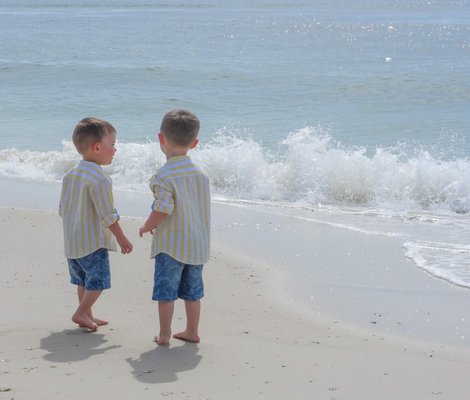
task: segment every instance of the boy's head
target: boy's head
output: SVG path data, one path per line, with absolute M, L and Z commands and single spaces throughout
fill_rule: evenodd
M 164 135 L 166 140 L 172 145 L 181 148 L 186 148 L 188 149 L 195 146 L 195 142 L 199 133 L 200 125 L 199 119 L 197 118 L 195 114 L 189 111 L 180 109 L 175 109 L 165 114 L 160 127 L 160 133 Z
M 115 152 L 115 146 L 116 130 L 109 122 L 97 118 L 89 117 L 81 120 L 75 127 L 72 137 L 73 142 L 77 150 L 84 158 L 98 163 L 99 164 L 110 164 Z
M 76 126 L 73 133 L 72 139 L 77 151 L 81 154 L 85 153 L 88 150 L 96 143 L 100 142 L 110 133 L 116 133 L 115 128 L 107 121 L 92 117 L 88 117 L 81 120 Z

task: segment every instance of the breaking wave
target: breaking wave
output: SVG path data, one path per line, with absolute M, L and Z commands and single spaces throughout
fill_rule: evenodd
M 290 134 L 279 143 L 276 151 L 268 150 L 251 138 L 237 136 L 223 129 L 208 142 L 200 146 L 191 153 L 192 158 L 205 169 L 211 180 L 214 197 L 229 200 L 243 200 L 290 203 L 306 205 L 328 204 L 387 209 L 398 211 L 423 210 L 432 210 L 466 213 L 470 211 L 470 160 L 466 158 L 444 160 L 417 146 L 411 153 L 409 148 L 398 145 L 392 148 L 377 148 L 373 151 L 362 147 L 345 146 L 317 127 L 306 127 Z M 58 181 L 80 159 L 71 141 L 64 141 L 60 151 L 28 151 L 12 148 L 0 150 L 0 175 L 47 181 Z M 118 150 L 112 165 L 106 168 L 113 179 L 114 187 L 126 190 L 147 191 L 149 177 L 166 161 L 156 142 L 143 143 L 117 143 Z

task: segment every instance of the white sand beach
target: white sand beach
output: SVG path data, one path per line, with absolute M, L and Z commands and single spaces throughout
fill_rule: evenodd
M 331 1 L 60 0 L 4 0 L 0 2 L 0 272 L 0 400 L 262 400 L 470 400 L 470 142 L 470 0 L 436 1 L 379 0 Z M 157 304 L 151 300 L 154 266 L 150 257 L 151 235 L 139 238 L 138 229 L 149 214 L 153 199 L 148 180 L 167 162 L 158 137 L 163 115 L 173 109 L 190 109 L 200 119 L 199 143 L 188 155 L 208 176 L 211 186 L 211 258 L 204 268 L 205 286 L 198 345 L 172 339 L 169 346 L 158 347 L 153 340 L 158 331 Z M 63 178 L 82 158 L 73 142 L 74 126 L 86 116 L 108 120 L 117 132 L 113 162 L 103 168 L 113 182 L 114 203 L 135 250 L 130 255 L 111 254 L 111 287 L 98 300 L 93 314 L 110 322 L 91 333 L 70 321 L 78 304 L 64 255 L 61 221 L 57 212 Z M 184 304 L 177 302 L 172 329 L 178 333 L 185 325 Z
M 237 255 L 227 243 L 220 243 L 214 228 L 213 257 L 205 268 L 206 296 L 203 302 L 200 344 L 188 344 L 173 340 L 169 347 L 158 347 L 152 340 L 157 328 L 156 306 L 150 299 L 153 271 L 152 261 L 148 257 L 149 240 L 137 238 L 138 219 L 123 219 L 123 225 L 136 247 L 131 255 L 112 254 L 112 288 L 99 298 L 94 314 L 110 319 L 110 324 L 93 334 L 77 327 L 69 320 L 76 305 L 74 287 L 70 285 L 62 247 L 61 221 L 54 212 L 5 208 L 0 210 L 0 263 L 2 270 L 0 350 L 0 399 L 80 399 L 86 397 L 109 399 L 151 398 L 188 399 L 411 399 L 435 399 L 464 400 L 470 391 L 468 376 L 470 350 L 464 346 L 457 347 L 441 342 L 430 342 L 391 335 L 379 330 L 375 326 L 356 328 L 339 320 L 329 319 L 327 315 L 309 314 L 284 301 L 268 277 L 270 267 Z M 178 302 L 174 323 L 174 330 L 181 329 L 184 322 L 182 307 Z

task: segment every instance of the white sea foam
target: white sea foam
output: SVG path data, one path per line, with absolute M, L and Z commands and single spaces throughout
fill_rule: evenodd
M 69 170 L 77 163 L 80 158 L 71 142 L 64 141 L 62 151 L 51 151 L 43 152 L 26 150 L 22 151 L 15 148 L 11 148 L 0 150 L 0 174 L 5 176 L 18 177 L 35 180 L 44 181 L 56 181 L 61 179 L 65 172 Z
M 309 127 L 293 132 L 280 143 L 276 153 L 268 151 L 252 139 L 235 135 L 225 128 L 209 142 L 200 146 L 191 153 L 195 162 L 202 166 L 210 177 L 214 198 L 241 204 L 259 203 L 271 205 L 274 212 L 332 225 L 370 234 L 381 234 L 402 239 L 405 243 L 406 255 L 419 266 L 432 274 L 461 286 L 470 287 L 470 247 L 461 244 L 463 238 L 468 237 L 470 226 L 467 214 L 470 210 L 470 161 L 466 159 L 443 160 L 419 148 L 410 154 L 399 147 L 391 149 L 379 148 L 373 152 L 357 147 L 348 147 L 334 141 L 331 136 L 320 128 Z M 21 151 L 13 148 L 0 150 L 0 175 L 43 181 L 60 181 L 64 174 L 77 163 L 80 158 L 70 141 L 64 141 L 62 151 Z M 141 143 L 117 143 L 118 150 L 112 165 L 105 168 L 112 177 L 116 189 L 148 192 L 148 178 L 166 161 L 156 142 Z
M 446 280 L 457 285 L 470 288 L 470 246 L 468 245 L 431 242 L 406 242 L 404 245 L 406 251 L 405 255 L 410 258 L 421 268 L 435 276 Z
M 343 146 L 318 127 L 308 127 L 292 133 L 281 142 L 276 153 L 268 151 L 253 139 L 236 136 L 223 130 L 210 141 L 192 152 L 193 159 L 205 169 L 211 179 L 214 196 L 226 199 L 292 203 L 298 205 L 309 205 L 328 204 L 400 211 L 410 211 L 415 210 L 466 213 L 470 210 L 470 159 L 442 160 L 426 151 L 418 149 L 411 155 L 405 155 L 400 147 L 386 149 L 378 148 L 372 154 L 364 148 Z M 70 141 L 64 141 L 62 151 L 22 151 L 12 148 L 0 150 L 0 175 L 47 181 L 58 181 L 80 159 Z M 149 177 L 166 161 L 156 142 L 141 143 L 118 143 L 118 151 L 112 165 L 107 168 L 117 189 L 147 191 Z

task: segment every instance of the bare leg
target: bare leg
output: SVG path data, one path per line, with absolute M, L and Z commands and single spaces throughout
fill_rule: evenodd
M 185 301 L 186 318 L 187 318 L 186 330 L 173 335 L 174 338 L 194 343 L 200 343 L 200 338 L 198 335 L 198 329 L 200 317 L 201 305 L 200 299 L 195 301 Z
M 87 291 L 85 288 L 81 294 L 81 298 L 80 303 L 75 313 L 72 317 L 72 321 L 76 323 L 80 326 L 85 327 L 91 330 L 95 331 L 99 326 L 89 317 L 89 314 L 93 305 L 101 294 L 103 291 Z
M 158 336 L 155 336 L 154 340 L 157 344 L 161 345 L 165 345 L 169 344 L 169 341 L 171 337 L 171 325 L 174 309 L 174 301 L 159 301 L 158 304 L 159 317 L 160 327 L 160 332 Z
M 88 317 L 99 326 L 107 325 L 108 323 L 108 321 L 97 318 L 93 316 L 92 310 L 91 308 L 88 314 Z M 85 292 L 85 288 L 82 286 L 77 286 L 77 292 L 79 303 L 80 304 L 82 300 L 83 296 Z

